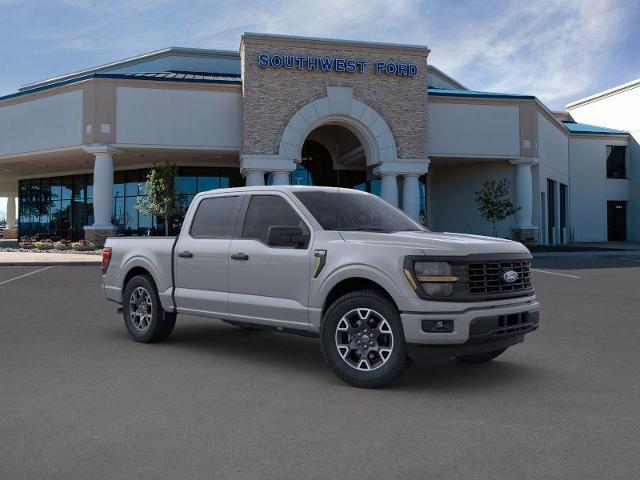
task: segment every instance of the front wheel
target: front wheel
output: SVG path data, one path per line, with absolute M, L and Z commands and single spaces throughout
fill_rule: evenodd
M 324 317 L 321 333 L 322 350 L 326 361 L 339 378 L 351 385 L 363 388 L 379 388 L 389 383 L 398 377 L 409 364 L 409 360 L 399 311 L 386 296 L 376 290 L 361 290 L 344 295 L 336 300 L 328 309 Z
M 458 356 L 454 357 L 458 360 L 464 363 L 484 363 L 492 360 L 496 358 L 506 351 L 507 347 L 503 349 L 501 349 L 489 352 L 474 355 Z
M 159 342 L 167 338 L 173 331 L 177 314 L 165 312 L 162 308 L 156 287 L 152 279 L 146 275 L 140 275 L 132 278 L 126 285 L 123 296 L 123 313 L 125 326 L 133 339 L 138 342 L 147 343 Z

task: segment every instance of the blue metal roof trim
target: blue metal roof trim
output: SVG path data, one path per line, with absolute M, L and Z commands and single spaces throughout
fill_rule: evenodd
M 0 97 L 0 101 L 25 96 L 30 94 L 87 80 L 98 78 L 121 79 L 143 80 L 167 82 L 200 83 L 211 84 L 235 84 L 242 85 L 242 80 L 232 74 L 225 74 L 224 76 L 199 79 L 192 78 L 181 77 L 158 77 L 159 74 L 171 74 L 174 72 L 153 72 L 155 73 L 139 74 L 135 73 L 123 74 L 94 73 L 62 81 L 7 95 Z M 201 74 L 193 74 L 194 77 Z M 182 75 L 177 73 L 173 75 Z
M 491 98 L 522 99 L 533 100 L 537 97 L 531 95 L 527 95 L 503 93 L 489 92 L 466 90 L 447 89 L 433 88 L 429 87 L 427 90 L 429 95 L 444 96 L 471 97 Z
M 582 134 L 594 134 L 617 135 L 627 135 L 630 133 L 622 130 L 618 130 L 587 124 L 567 121 L 563 121 L 564 125 L 568 128 L 571 133 Z

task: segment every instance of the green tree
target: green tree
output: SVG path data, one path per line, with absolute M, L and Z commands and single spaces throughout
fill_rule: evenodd
M 478 205 L 479 212 L 483 218 L 492 224 L 493 230 L 493 236 L 497 238 L 497 223 L 515 214 L 521 207 L 515 207 L 511 201 L 509 183 L 507 179 L 503 179 L 499 181 L 492 180 L 484 182 L 481 191 L 475 193 L 475 200 Z
M 136 209 L 140 212 L 146 215 L 160 217 L 164 218 L 165 228 L 165 234 L 170 236 L 172 218 L 181 213 L 182 209 L 177 203 L 174 178 L 177 176 L 178 170 L 175 165 L 167 161 L 163 161 L 157 166 L 149 171 L 146 181 L 146 185 L 142 184 L 140 189 L 144 188 L 146 196 L 139 196 L 137 199 Z

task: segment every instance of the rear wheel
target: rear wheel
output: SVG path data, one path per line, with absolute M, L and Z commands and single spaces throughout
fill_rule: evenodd
M 484 363 L 492 360 L 496 358 L 506 351 L 508 349 L 506 348 L 497 350 L 480 354 L 472 355 L 460 356 L 454 357 L 458 360 L 465 363 Z
M 177 314 L 165 312 L 162 308 L 156 287 L 150 276 L 140 275 L 132 278 L 126 285 L 123 296 L 123 314 L 125 326 L 133 339 L 138 342 L 147 343 L 159 342 L 167 338 L 173 331 Z
M 374 290 L 361 290 L 344 295 L 336 300 L 328 309 L 324 317 L 321 334 L 322 348 L 325 359 L 336 375 L 351 385 L 363 388 L 379 388 L 389 383 L 398 377 L 409 364 L 405 339 L 398 309 L 381 293 Z

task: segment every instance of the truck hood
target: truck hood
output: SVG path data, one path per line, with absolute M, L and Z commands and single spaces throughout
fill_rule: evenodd
M 473 254 L 529 254 L 528 249 L 520 243 L 509 240 L 477 235 L 450 233 L 440 233 L 417 231 L 412 231 L 389 233 L 342 231 L 339 233 L 346 242 L 364 245 L 420 249 L 426 255 L 461 256 Z

